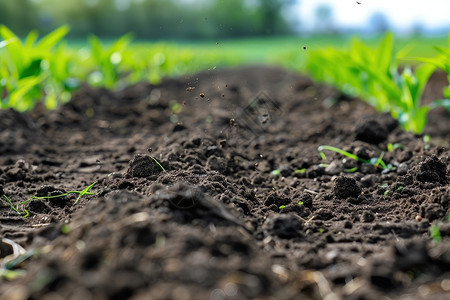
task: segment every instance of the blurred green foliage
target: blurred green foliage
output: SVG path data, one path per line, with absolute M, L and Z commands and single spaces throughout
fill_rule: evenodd
M 132 31 L 138 39 L 209 39 L 235 37 L 284 34 L 292 32 L 292 25 L 283 16 L 283 12 L 293 4 L 294 0 L 64 0 L 1 0 L 0 5 L 0 19 L 2 23 L 10 28 L 19 36 L 23 36 L 33 29 L 37 29 L 41 32 L 49 32 L 60 25 L 68 24 L 72 29 L 69 37 L 84 37 L 91 33 L 101 37 L 116 37 Z
M 390 112 L 394 118 L 398 120 L 403 129 L 419 134 L 425 129 L 428 110 L 442 106 L 450 112 L 450 99 L 440 99 L 425 105 L 421 105 L 421 98 L 426 85 L 435 68 L 433 64 L 422 64 L 413 69 L 407 66 L 400 71 L 398 60 L 406 55 L 405 51 L 394 51 L 394 37 L 393 33 L 388 33 L 377 47 L 370 47 L 362 42 L 359 38 L 354 37 L 349 50 L 339 50 L 332 48 L 312 51 L 309 55 L 305 68 L 307 72 L 317 80 L 322 81 L 335 86 L 345 94 L 362 98 L 379 111 Z M 449 50 L 442 48 L 436 48 L 445 56 L 432 59 L 425 59 L 444 69 Z
M 87 42 L 77 49 L 69 46 L 64 38 L 70 29 L 64 25 L 38 40 L 37 31 L 31 31 L 23 41 L 6 26 L 0 25 L 0 94 L 1 98 L 0 108 L 13 108 L 19 111 L 31 110 L 38 101 L 43 101 L 47 108 L 52 109 L 61 103 L 67 102 L 71 97 L 71 93 L 80 87 L 81 83 L 85 82 L 93 86 L 114 89 L 121 88 L 142 81 L 157 83 L 165 76 L 174 76 L 226 65 L 230 66 L 242 63 L 242 58 L 236 56 L 232 53 L 225 53 L 209 48 L 201 49 L 166 43 L 135 43 L 131 46 L 132 36 L 127 34 L 110 43 L 104 43 L 97 37 L 91 34 Z
M 133 42 L 133 35 L 127 34 L 116 40 L 105 42 L 94 35 L 90 35 L 87 42 L 80 43 L 77 47 L 69 46 L 65 37 L 69 31 L 68 26 L 62 26 L 39 40 L 37 32 L 32 30 L 23 41 L 5 26 L 1 24 L 0 29 L 0 108 L 13 108 L 20 111 L 30 110 L 39 101 L 43 101 L 49 110 L 69 100 L 72 92 L 80 87 L 81 83 L 85 82 L 93 86 L 115 89 L 142 81 L 157 83 L 164 77 L 196 72 L 200 70 L 224 66 L 231 66 L 251 62 L 273 62 L 306 72 L 318 80 L 334 85 L 344 93 L 362 98 L 380 111 L 389 111 L 400 123 L 405 130 L 420 133 L 425 129 L 427 111 L 441 105 L 450 111 L 450 99 L 439 99 L 425 105 L 421 105 L 421 97 L 430 76 L 437 66 L 448 72 L 450 55 L 448 48 L 434 47 L 439 54 L 437 57 L 415 59 L 416 64 L 421 61 L 426 63 L 412 69 L 406 65 L 399 69 L 399 58 L 406 56 L 404 51 L 395 50 L 393 34 L 389 33 L 374 47 L 354 37 L 348 50 L 340 48 L 321 48 L 314 50 L 308 50 L 310 40 L 303 43 L 288 38 L 245 40 L 238 43 L 232 42 L 201 44 L 151 43 Z M 295 48 L 295 56 L 285 55 L 287 44 Z M 448 86 L 443 93 L 448 98 Z

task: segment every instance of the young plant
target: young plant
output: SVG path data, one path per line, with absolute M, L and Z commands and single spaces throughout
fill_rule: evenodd
M 76 205 L 79 201 L 84 195 L 93 195 L 94 193 L 88 191 L 97 183 L 95 182 L 94 182 L 81 191 L 68 191 L 68 192 L 56 195 L 48 196 L 34 196 L 28 199 L 15 204 L 4 194 L 2 197 L 10 206 L 17 214 L 25 218 L 29 216 L 29 211 L 26 209 L 21 207 L 30 202 L 37 199 L 44 200 L 63 197 L 68 195 L 71 194 L 78 194 L 78 196 L 73 205 Z
M 331 49 L 314 52 L 311 56 L 306 68 L 315 78 L 335 85 L 344 93 L 362 98 L 379 111 L 390 112 L 394 118 L 398 120 L 403 129 L 418 134 L 423 132 L 426 124 L 426 117 L 429 110 L 441 106 L 445 107 L 450 111 L 450 101 L 444 100 L 437 100 L 427 105 L 421 105 L 421 99 L 425 86 L 435 67 L 429 64 L 419 66 L 413 70 L 407 67 L 400 73 L 396 61 L 403 56 L 403 52 L 395 52 L 393 47 L 394 37 L 392 33 L 388 33 L 378 47 L 373 49 L 362 43 L 358 38 L 354 38 L 349 52 Z
M 69 29 L 67 26 L 63 26 L 50 33 L 37 42 L 38 36 L 37 31 L 31 31 L 23 42 L 10 30 L 6 26 L 0 25 L 0 36 L 3 40 L 0 45 L 0 57 L 1 97 L 0 108 L 13 108 L 20 111 L 30 110 L 38 100 L 39 102 L 44 96 L 47 107 L 54 108 L 58 101 L 59 93 L 64 89 L 61 82 L 62 78 L 58 81 L 51 82 L 52 74 L 52 70 L 57 67 L 56 64 L 60 64 L 54 51 L 56 45 L 67 33 Z
M 436 243 L 440 243 L 442 240 L 441 233 L 438 225 L 433 225 L 430 229 L 430 234 L 432 238 Z
M 450 105 L 450 49 L 450 31 L 449 29 L 448 38 L 448 47 L 446 48 L 436 46 L 432 47 L 438 52 L 438 56 L 431 58 L 425 58 L 421 57 L 415 59 L 422 62 L 428 63 L 446 72 L 449 84 L 449 85 L 444 88 L 443 92 L 445 99 L 441 100 L 447 108 L 447 110 Z
M 108 88 L 116 88 L 124 78 L 127 73 L 131 72 L 131 67 L 124 66 L 124 62 L 132 57 L 132 54 L 126 50 L 131 42 L 132 38 L 131 34 L 126 34 L 109 46 L 104 45 L 99 38 L 93 35 L 89 36 L 90 53 L 90 57 L 93 61 L 94 70 L 91 71 L 87 78 L 88 83 L 94 86 L 100 86 Z
M 322 145 L 318 147 L 318 150 L 322 159 L 326 161 L 327 158 L 323 151 L 326 150 L 335 152 L 354 160 L 364 163 L 372 165 L 376 168 L 379 168 L 383 170 L 386 169 L 393 169 L 392 165 L 388 164 L 388 166 L 383 160 L 384 152 L 381 153 L 379 157 L 375 157 L 370 159 L 364 159 L 354 154 L 341 149 L 336 147 L 326 145 Z M 348 172 L 354 172 L 358 169 L 356 167 L 349 170 L 345 170 Z

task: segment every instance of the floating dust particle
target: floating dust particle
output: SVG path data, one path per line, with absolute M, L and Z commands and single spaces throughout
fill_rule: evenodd
M 303 46 L 303 49 L 306 50 L 308 48 L 305 46 Z
M 195 87 L 194 86 L 190 86 L 186 88 L 186 92 L 189 92 L 195 89 Z
M 204 93 L 200 93 L 199 97 L 200 96 L 202 98 L 206 97 L 205 96 L 205 94 Z
M 221 95 L 224 99 L 225 96 L 226 95 L 222 93 Z
M 216 42 L 216 45 L 219 45 L 219 42 Z
M 214 66 L 213 69 L 214 71 L 216 68 L 216 66 Z
M 186 105 L 186 101 L 183 101 L 183 105 Z
M 150 146 L 147 150 L 150 154 L 153 150 Z
M 226 83 L 225 85 L 226 89 L 228 86 Z
M 357 4 L 361 4 L 361 2 L 356 1 Z

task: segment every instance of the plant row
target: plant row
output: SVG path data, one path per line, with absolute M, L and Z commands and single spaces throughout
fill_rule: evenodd
M 377 48 L 372 48 L 366 45 L 357 37 L 353 39 L 349 50 L 328 49 L 311 51 L 305 66 L 305 71 L 315 79 L 335 86 L 342 92 L 348 95 L 362 98 L 380 112 L 390 112 L 394 118 L 398 120 L 404 130 L 410 131 L 418 134 L 423 132 L 427 121 L 426 117 L 428 112 L 436 107 L 443 106 L 450 112 L 450 84 L 443 89 L 443 99 L 436 99 L 425 106 L 421 102 L 423 93 L 426 85 L 436 68 L 444 70 L 448 75 L 450 82 L 450 31 L 448 48 L 438 47 L 433 47 L 436 51 L 437 56 L 433 58 L 415 58 L 409 59 L 416 67 L 400 67 L 398 61 L 406 56 L 405 51 L 394 51 L 394 37 L 392 33 L 388 33 Z
M 116 89 L 142 81 L 157 83 L 165 76 L 171 76 L 194 72 L 222 65 L 238 65 L 239 60 L 231 56 L 220 55 L 216 52 L 196 50 L 165 43 L 155 43 L 150 47 L 136 43 L 131 44 L 133 37 L 129 34 L 125 35 L 110 44 L 105 44 L 97 37 L 93 35 L 88 38 L 87 46 L 79 49 L 69 46 L 65 37 L 69 30 L 68 26 L 62 26 L 39 40 L 37 31 L 30 32 L 23 41 L 9 29 L 1 24 L 0 29 L 0 62 L 0 108 L 13 108 L 19 111 L 31 110 L 38 101 L 43 101 L 48 109 L 52 109 L 61 103 L 68 102 L 73 92 L 80 88 L 83 83 L 87 83 L 95 87 L 103 87 L 111 89 Z
M 71 94 L 84 83 L 97 87 L 105 87 L 111 89 L 119 88 L 142 81 L 157 83 L 165 76 L 188 73 L 223 65 L 236 65 L 244 61 L 231 52 L 225 53 L 210 50 L 192 49 L 164 43 L 157 43 L 150 46 L 132 42 L 132 37 L 129 33 L 109 44 L 102 43 L 96 36 L 90 36 L 86 47 L 78 49 L 69 46 L 65 37 L 69 30 L 67 26 L 60 27 L 38 41 L 38 33 L 32 30 L 23 41 L 3 24 L 0 28 L 0 76 L 0 108 L 13 108 L 19 111 L 29 110 L 39 101 L 43 101 L 48 109 L 53 109 L 59 104 L 70 100 Z M 334 48 L 308 51 L 306 63 L 301 69 L 317 80 L 336 86 L 343 93 L 363 99 L 381 112 L 390 112 L 405 130 L 421 134 L 426 126 L 427 115 L 430 110 L 440 106 L 445 107 L 450 113 L 450 85 L 444 89 L 442 99 L 437 99 L 426 105 L 422 105 L 422 97 L 426 84 L 437 67 L 447 72 L 450 82 L 450 31 L 448 48 L 434 46 L 437 56 L 433 58 L 415 58 L 410 60 L 416 67 L 400 67 L 398 61 L 406 56 L 404 51 L 394 51 L 394 35 L 388 32 L 378 47 L 370 47 L 355 36 L 349 50 L 338 50 Z

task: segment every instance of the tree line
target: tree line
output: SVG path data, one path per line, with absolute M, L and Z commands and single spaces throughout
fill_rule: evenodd
M 32 29 L 37 29 L 42 33 L 46 33 L 63 24 L 69 24 L 71 28 L 70 37 L 85 37 L 88 33 L 93 33 L 101 37 L 116 37 L 128 32 L 133 32 L 137 38 L 148 39 L 207 39 L 288 34 L 292 32 L 293 24 L 286 18 L 284 13 L 297 1 L 293 0 L 64 0 L 1 0 L 0 5 L 0 23 L 7 26 L 20 35 L 24 35 Z

